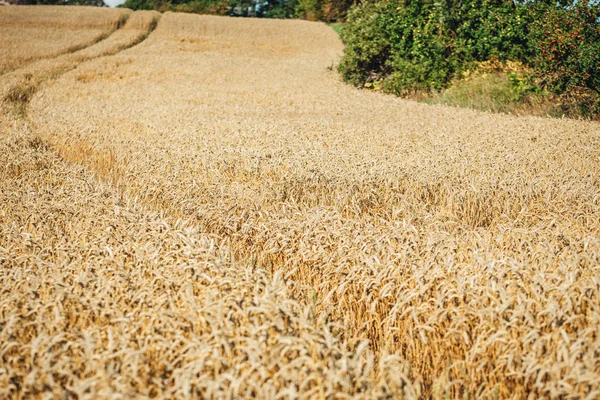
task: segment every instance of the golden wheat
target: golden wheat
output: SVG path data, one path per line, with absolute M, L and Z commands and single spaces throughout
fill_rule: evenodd
M 0 74 L 14 69 L 34 60 L 51 57 L 64 53 L 76 51 L 102 39 L 107 36 L 126 20 L 130 10 L 122 9 L 103 10 L 95 7 L 64 7 L 42 6 L 26 6 L 12 7 L 0 7 L 0 36 L 2 39 L 0 63 Z
M 185 397 L 342 398 L 346 397 L 521 398 L 596 398 L 600 390 L 600 126 L 591 122 L 497 115 L 414 103 L 346 87 L 330 69 L 340 56 L 341 44 L 334 31 L 322 24 L 297 21 L 249 20 L 165 13 L 152 34 L 135 47 L 109 46 L 112 50 L 82 49 L 56 77 L 30 70 L 33 92 L 26 98 L 23 114 L 6 114 L 2 122 L 4 166 L 0 218 L 1 353 L 0 378 L 11 397 L 43 396 L 43 392 L 80 397 Z M 27 83 L 6 74 L 2 87 L 6 105 L 14 104 Z

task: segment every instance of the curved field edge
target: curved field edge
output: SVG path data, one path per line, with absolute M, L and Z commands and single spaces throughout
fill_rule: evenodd
M 237 262 L 284 273 L 288 293 L 336 321 L 335 337 L 348 344 L 366 337 L 382 361 L 390 351 L 400 361 L 398 388 L 435 397 L 519 397 L 529 393 L 552 397 L 576 393 L 592 396 L 597 389 L 598 235 L 597 125 L 531 118 L 519 119 L 451 109 L 421 106 L 340 87 L 325 71 L 330 55 L 292 43 L 274 43 L 287 60 L 264 45 L 269 28 L 239 22 L 170 15 L 167 26 L 177 34 L 162 31 L 153 41 L 113 59 L 100 60 L 60 79 L 61 90 L 50 88 L 33 101 L 32 115 L 38 133 L 65 157 L 85 165 L 123 190 L 126 196 L 229 242 Z M 99 114 L 91 107 L 106 89 L 131 107 L 131 93 L 161 93 L 160 104 L 136 106 L 136 113 L 123 115 L 116 106 Z M 198 63 L 198 53 L 182 59 L 180 75 L 157 83 L 148 78 L 165 76 L 157 50 L 200 53 L 207 64 Z M 333 96 L 319 90 L 316 97 L 306 96 L 306 81 L 324 80 Z M 52 115 L 55 103 L 70 104 L 70 114 Z M 69 93 L 84 93 L 78 106 L 69 101 Z M 213 86 L 207 80 L 215 68 L 221 77 Z M 175 125 L 166 123 L 166 116 L 181 116 Z M 188 92 L 176 80 L 186 75 Z M 217 123 L 193 119 L 194 112 Z M 201 94 L 189 81 L 203 84 Z M 119 91 L 114 82 L 128 87 Z

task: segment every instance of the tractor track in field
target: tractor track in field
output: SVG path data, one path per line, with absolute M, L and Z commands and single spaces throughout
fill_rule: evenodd
M 160 18 L 160 14 L 155 12 L 141 11 L 129 13 L 124 23 L 117 24 L 117 28 L 101 39 L 89 45 L 68 53 L 49 58 L 45 58 L 34 62 L 0 76 L 0 97 L 20 115 L 24 116 L 27 105 L 33 96 L 44 84 L 48 84 L 57 79 L 63 74 L 76 68 L 82 64 L 91 60 L 116 54 L 137 45 L 145 40 L 156 27 Z

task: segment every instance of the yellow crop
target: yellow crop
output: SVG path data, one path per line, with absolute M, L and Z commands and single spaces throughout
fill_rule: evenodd
M 39 6 L 22 6 L 18 7 L 0 7 L 0 35 L 2 42 L 0 49 L 0 74 L 7 72 L 27 63 L 38 59 L 51 57 L 64 53 L 77 51 L 103 39 L 124 23 L 130 11 L 125 9 L 112 9 L 108 10 L 95 7 L 61 7 Z
M 338 61 L 343 46 L 332 29 L 320 23 L 201 16 L 136 12 L 108 38 L 77 52 L 35 62 L 0 77 L 0 94 L 3 100 L 0 131 L 0 397 L 152 398 L 595 398 L 600 396 L 600 126 L 593 122 L 511 116 L 414 103 L 344 85 L 330 68 Z

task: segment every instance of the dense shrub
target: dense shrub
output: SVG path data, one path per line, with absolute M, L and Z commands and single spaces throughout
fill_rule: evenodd
M 439 91 L 447 87 L 465 71 L 472 69 L 477 63 L 493 60 L 501 62 L 518 61 L 533 71 L 527 82 L 535 79 L 538 92 L 543 88 L 554 94 L 572 93 L 576 90 L 587 92 L 586 99 L 597 105 L 600 85 L 600 12 L 597 2 L 578 2 L 572 5 L 550 1 L 476 0 L 467 1 L 449 0 L 381 0 L 362 4 L 350 12 L 342 37 L 346 47 L 339 69 L 346 81 L 358 86 L 376 85 L 388 91 L 401 95 L 413 92 Z
M 296 6 L 299 0 L 272 0 L 267 3 L 264 12 L 262 16 L 268 18 L 293 18 L 296 14 Z
M 126 0 L 122 7 L 129 8 L 135 10 L 150 10 L 154 9 L 154 2 L 151 0 Z
M 598 22 L 600 18 L 600 8 L 597 3 L 579 3 L 572 7 L 551 10 L 544 12 L 544 18 L 540 18 L 535 25 L 535 40 L 540 50 L 535 62 L 536 72 L 547 88 L 557 94 L 574 92 L 583 88 L 587 89 L 600 95 L 600 26 Z
M 422 90 L 430 87 L 438 90 L 445 86 L 459 66 L 451 48 L 452 43 L 444 33 L 446 29 L 446 20 L 443 14 L 443 10 L 435 4 L 430 4 L 420 1 L 413 1 L 397 11 L 402 14 L 401 18 L 389 18 L 390 38 L 391 45 L 389 59 L 386 63 L 391 70 L 390 79 L 385 83 L 388 89 L 399 94 L 413 90 Z
M 392 72 L 391 68 L 387 65 L 392 45 L 386 25 L 388 19 L 390 3 L 379 2 L 375 3 L 366 2 L 350 11 L 348 21 L 341 35 L 345 45 L 344 56 L 338 68 L 347 82 L 360 86 L 372 80 L 378 80 Z
M 448 0 L 440 2 L 417 0 L 385 0 L 374 3 L 364 3 L 350 13 L 343 37 L 346 47 L 345 56 L 340 65 L 340 69 L 346 80 L 357 85 L 363 85 L 373 80 L 384 80 L 384 85 L 388 90 L 401 94 L 408 91 L 430 89 L 438 90 L 446 86 L 457 73 L 469 68 L 476 61 L 484 61 L 493 58 L 501 60 L 531 60 L 535 53 L 528 39 L 528 27 L 532 19 L 531 7 L 503 0 L 477 0 L 466 2 Z

